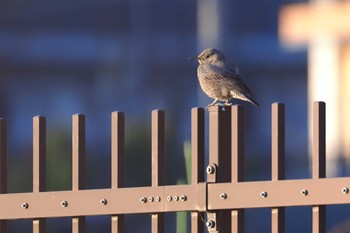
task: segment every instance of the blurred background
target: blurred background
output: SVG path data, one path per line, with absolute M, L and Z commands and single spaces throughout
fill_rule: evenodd
M 328 176 L 349 176 L 348 155 L 350 124 L 346 122 L 350 115 L 348 106 L 350 81 L 349 17 L 342 11 L 349 9 L 347 1 L 315 0 L 306 5 L 307 1 L 287 0 L 161 0 L 99 0 L 69 1 L 17 0 L 0 2 L 0 118 L 8 119 L 9 143 L 9 192 L 29 192 L 32 188 L 32 138 L 32 117 L 36 115 L 47 116 L 47 190 L 67 190 L 71 188 L 71 116 L 76 113 L 86 114 L 87 136 L 87 154 L 86 189 L 107 188 L 110 184 L 110 114 L 114 111 L 121 111 L 126 113 L 126 183 L 128 187 L 150 185 L 150 128 L 151 110 L 163 109 L 166 113 L 166 184 L 187 183 L 184 155 L 189 151 L 191 108 L 207 106 L 212 100 L 205 96 L 199 88 L 196 71 L 198 62 L 188 60 L 209 46 L 222 50 L 231 61 L 237 65 L 246 83 L 255 94 L 255 99 L 262 105 L 257 109 L 250 104 L 234 101 L 245 106 L 246 180 L 269 180 L 271 164 L 271 104 L 275 102 L 286 103 L 286 179 L 309 178 L 309 141 L 311 113 L 308 109 L 313 101 L 321 100 L 327 102 L 327 156 Z M 287 208 L 286 217 L 287 232 L 311 232 L 311 207 L 306 207 Z M 270 232 L 270 209 L 247 210 L 246 225 L 247 232 Z M 350 232 L 342 230 L 350 218 L 348 205 L 327 208 L 327 229 L 331 232 Z M 133 215 L 127 217 L 126 232 L 150 232 L 150 216 Z M 189 217 L 166 214 L 166 232 L 187 232 Z M 109 232 L 109 216 L 87 217 L 87 232 Z M 71 219 L 48 219 L 47 232 L 69 232 Z M 31 232 L 31 220 L 9 222 L 9 232 Z

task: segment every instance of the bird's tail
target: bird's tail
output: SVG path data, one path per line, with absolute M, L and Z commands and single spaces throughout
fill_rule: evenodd
M 254 105 L 255 107 L 259 107 L 260 106 L 258 102 L 256 101 L 251 97 L 247 97 L 247 101 L 248 101 Z
M 251 94 L 245 93 L 241 93 L 237 94 L 235 91 L 231 91 L 230 93 L 232 98 L 240 99 L 244 101 L 250 102 L 252 104 L 256 107 L 259 107 L 260 106 L 258 102 L 254 100 L 254 99 Z

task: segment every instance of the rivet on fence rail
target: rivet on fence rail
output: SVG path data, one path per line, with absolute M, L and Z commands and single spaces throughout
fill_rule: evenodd
M 304 196 L 307 196 L 309 192 L 308 191 L 307 189 L 302 189 L 300 193 Z
M 216 228 L 216 224 L 215 220 L 211 220 L 213 219 L 209 220 L 206 222 L 206 227 L 207 225 L 208 231 L 214 230 L 212 229 Z
M 227 198 L 227 194 L 225 193 L 221 193 L 220 196 L 221 199 L 226 200 Z
M 68 206 L 68 202 L 67 201 L 63 201 L 60 203 L 62 207 L 67 207 Z
M 260 195 L 263 199 L 264 198 L 268 197 L 268 193 L 264 191 L 260 193 Z
M 107 199 L 101 199 L 100 202 L 101 205 L 107 205 L 108 203 Z
M 147 202 L 147 198 L 145 197 L 141 197 L 140 200 L 141 203 L 146 203 Z
M 22 203 L 21 206 L 23 209 L 28 209 L 29 208 L 29 204 L 27 203 Z
M 214 174 L 216 169 L 215 170 L 215 165 L 208 165 L 206 169 L 206 173 L 209 174 Z

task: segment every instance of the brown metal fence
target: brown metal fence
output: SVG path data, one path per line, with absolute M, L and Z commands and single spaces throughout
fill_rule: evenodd
M 165 125 L 164 112 L 160 110 L 152 111 L 151 144 L 151 186 L 126 188 L 124 184 L 125 137 L 124 114 L 120 112 L 113 112 L 111 118 L 111 189 L 84 190 L 85 124 L 85 115 L 78 114 L 73 116 L 72 133 L 72 191 L 45 192 L 46 174 L 46 117 L 38 116 L 33 118 L 33 193 L 15 193 L 7 194 L 7 121 L 0 118 L 0 232 L 6 232 L 6 220 L 17 219 L 33 219 L 33 233 L 45 233 L 45 218 L 72 217 L 72 233 L 84 233 L 84 216 L 109 215 L 111 219 L 111 233 L 124 233 L 124 218 L 125 214 L 149 213 L 151 217 L 151 233 L 164 232 L 164 214 L 168 212 L 187 211 L 191 213 L 191 233 L 208 232 L 244 232 L 244 222 L 245 208 L 271 208 L 272 232 L 285 232 L 285 207 L 298 206 L 312 206 L 312 232 L 325 232 L 326 212 L 325 205 L 336 204 L 350 204 L 349 190 L 350 178 L 325 178 L 325 102 L 315 102 L 313 108 L 312 179 L 284 180 L 285 114 L 283 104 L 278 103 L 272 104 L 272 152 L 271 181 L 244 182 L 244 122 L 243 107 L 239 105 L 222 107 L 216 106 L 209 107 L 209 165 L 205 168 L 204 164 L 205 132 L 204 108 L 192 108 L 192 134 L 191 138 L 192 164 L 191 185 L 164 185 L 164 162 L 165 156 L 164 149 Z M 202 215 L 206 220 L 206 226 L 202 221 Z

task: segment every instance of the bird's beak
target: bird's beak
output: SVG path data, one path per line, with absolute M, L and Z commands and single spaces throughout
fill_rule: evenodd
M 198 57 L 189 57 L 188 60 L 190 61 L 194 60 L 198 60 Z

